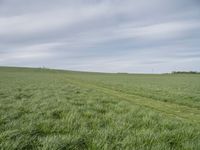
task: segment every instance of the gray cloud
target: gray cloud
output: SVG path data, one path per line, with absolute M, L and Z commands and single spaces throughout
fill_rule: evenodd
M 84 1 L 78 0 L 60 0 L 56 1 L 52 0 L 35 1 L 29 0 L 0 0 L 0 65 L 21 66 L 31 66 L 36 67 L 45 66 L 53 68 L 93 71 L 120 72 L 152 72 L 153 69 L 156 72 L 168 72 L 174 70 L 195 70 L 200 71 L 200 48 L 200 2 L 197 0 L 170 0 L 166 1 L 158 0 L 141 1 L 131 0 L 119 1 L 121 0 L 88 0 Z

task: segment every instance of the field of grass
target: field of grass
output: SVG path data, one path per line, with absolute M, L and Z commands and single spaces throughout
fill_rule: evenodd
M 200 74 L 172 74 L 154 75 L 132 74 L 119 74 L 89 73 L 66 71 L 42 69 L 14 68 L 0 67 L 0 149 L 5 150 L 39 149 L 50 150 L 48 149 L 58 150 L 71 149 L 76 150 L 81 149 L 98 150 L 123 149 L 131 150 L 136 149 L 169 150 L 173 149 L 188 150 L 200 150 Z

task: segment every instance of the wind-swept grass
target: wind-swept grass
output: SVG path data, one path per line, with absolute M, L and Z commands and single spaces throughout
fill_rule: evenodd
M 129 95 L 132 93 L 125 90 L 129 88 L 130 83 L 121 87 L 121 91 L 119 91 L 119 87 L 114 85 L 114 77 L 116 80 L 116 84 L 122 80 L 126 82 L 127 78 L 122 75 L 119 81 L 119 75 L 83 73 L 76 73 L 50 70 L 34 69 L 0 68 L 0 149 L 82 149 L 159 149 L 186 149 L 184 150 L 193 149 L 199 150 L 200 146 L 200 127 L 198 121 L 192 121 L 200 117 L 198 107 L 191 107 L 187 104 L 179 106 L 179 103 L 171 101 L 162 103 L 173 107 L 167 108 L 174 113 L 157 110 L 158 106 L 159 100 L 151 98 L 149 100 L 153 102 L 149 104 L 143 102 L 148 100 L 148 96 L 143 97 L 136 95 Z M 179 108 L 186 107 L 190 113 L 194 112 L 194 118 L 187 117 L 187 112 L 175 113 L 174 104 Z M 156 79 L 160 80 L 160 76 L 146 75 L 147 76 L 152 76 Z M 194 80 L 199 83 L 199 78 L 195 76 Z M 188 104 L 193 104 L 188 98 Z M 163 82 L 163 89 L 167 88 L 165 86 Z M 113 87 L 107 86 L 112 83 Z M 190 80 L 190 75 L 188 75 L 188 80 Z M 148 80 L 150 85 L 152 80 Z M 144 81 L 139 82 L 142 85 Z M 180 84 L 180 88 L 183 86 Z M 155 105 L 152 107 L 149 105 Z M 135 87 L 132 90 L 134 91 Z

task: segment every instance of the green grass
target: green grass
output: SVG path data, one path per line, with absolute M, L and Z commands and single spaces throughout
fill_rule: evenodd
M 14 68 L 2 67 L 0 70 L 0 149 L 4 150 L 11 149 L 42 149 L 46 150 L 51 149 L 55 150 L 74 149 L 131 149 L 146 149 L 167 150 L 175 149 L 196 150 L 200 149 L 200 75 L 196 74 L 150 75 L 89 73 L 40 69 Z

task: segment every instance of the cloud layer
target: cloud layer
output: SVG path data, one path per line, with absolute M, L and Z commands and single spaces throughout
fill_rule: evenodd
M 79 0 L 42 0 L 44 1 L 36 0 L 0 0 L 0 65 L 13 66 L 39 67 L 44 66 L 54 68 L 89 71 L 116 72 L 137 72 L 152 73 L 168 72 L 176 70 L 193 70 L 200 71 L 200 4 L 199 0 L 170 0 L 166 1 L 160 0 L 123 0 L 87 0 L 83 1 Z

